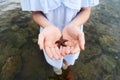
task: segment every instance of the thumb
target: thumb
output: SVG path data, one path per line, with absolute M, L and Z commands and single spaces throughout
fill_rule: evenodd
M 40 49 L 43 49 L 44 47 L 44 38 L 45 38 L 43 34 L 44 33 L 40 33 L 38 36 L 38 44 L 40 47 Z
M 84 32 L 80 32 L 78 39 L 79 39 L 79 46 L 81 50 L 84 50 L 85 48 L 85 39 Z

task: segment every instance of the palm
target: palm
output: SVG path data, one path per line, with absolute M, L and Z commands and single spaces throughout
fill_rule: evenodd
M 45 50 L 47 54 L 50 58 L 60 59 L 61 57 L 60 52 L 56 44 L 54 43 L 59 40 L 61 36 L 61 33 L 57 27 L 48 27 L 44 29 L 43 32 L 41 32 L 39 36 L 38 43 L 41 49 L 45 49 Z
M 83 49 L 84 49 L 85 40 L 84 39 L 84 35 L 82 31 L 79 31 L 81 30 L 77 27 L 65 27 L 62 32 L 63 38 L 68 40 L 68 42 L 66 42 L 67 48 L 66 46 L 66 50 L 63 50 L 62 53 L 63 55 L 67 54 L 71 53 L 75 53 Z M 68 52 L 69 52 L 70 53 L 68 53 Z

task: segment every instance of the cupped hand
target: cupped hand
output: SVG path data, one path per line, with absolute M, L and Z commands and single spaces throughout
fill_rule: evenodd
M 84 50 L 85 40 L 84 36 L 84 32 L 79 29 L 81 28 L 77 27 L 67 26 L 63 29 L 62 33 L 63 37 L 63 39 L 69 40 L 65 43 L 66 47 L 61 47 L 60 51 L 61 49 L 61 53 L 63 56 L 69 54 L 75 54 L 75 53 L 80 51 L 83 50 Z
M 39 35 L 38 40 L 38 44 L 40 47 L 40 49 L 45 49 L 46 54 L 51 58 L 54 59 L 61 59 L 62 55 L 61 57 L 60 51 L 56 43 L 55 42 L 59 40 L 61 36 L 61 32 L 60 31 L 57 27 L 51 26 L 49 27 L 44 28 L 44 29 Z

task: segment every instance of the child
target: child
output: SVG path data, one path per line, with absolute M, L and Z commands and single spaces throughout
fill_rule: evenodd
M 40 47 L 40 49 L 43 49 L 45 57 L 48 63 L 54 67 L 55 68 L 53 68 L 56 74 L 61 75 L 62 73 L 61 67 L 65 68 L 66 70 L 69 65 L 74 65 L 75 61 L 78 57 L 80 53 L 81 50 L 84 50 L 85 41 L 84 36 L 83 29 L 83 25 L 89 18 L 91 11 L 91 6 L 94 6 L 98 4 L 99 2 L 99 0 L 21 0 L 21 4 L 23 12 L 24 11 L 32 11 L 33 20 L 41 27 L 40 29 L 40 33 L 38 39 L 38 43 Z

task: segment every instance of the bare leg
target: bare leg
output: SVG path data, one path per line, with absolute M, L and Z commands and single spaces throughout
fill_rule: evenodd
M 69 65 L 65 59 L 63 59 L 63 63 L 62 67 L 65 71 L 70 65 L 70 63 Z

